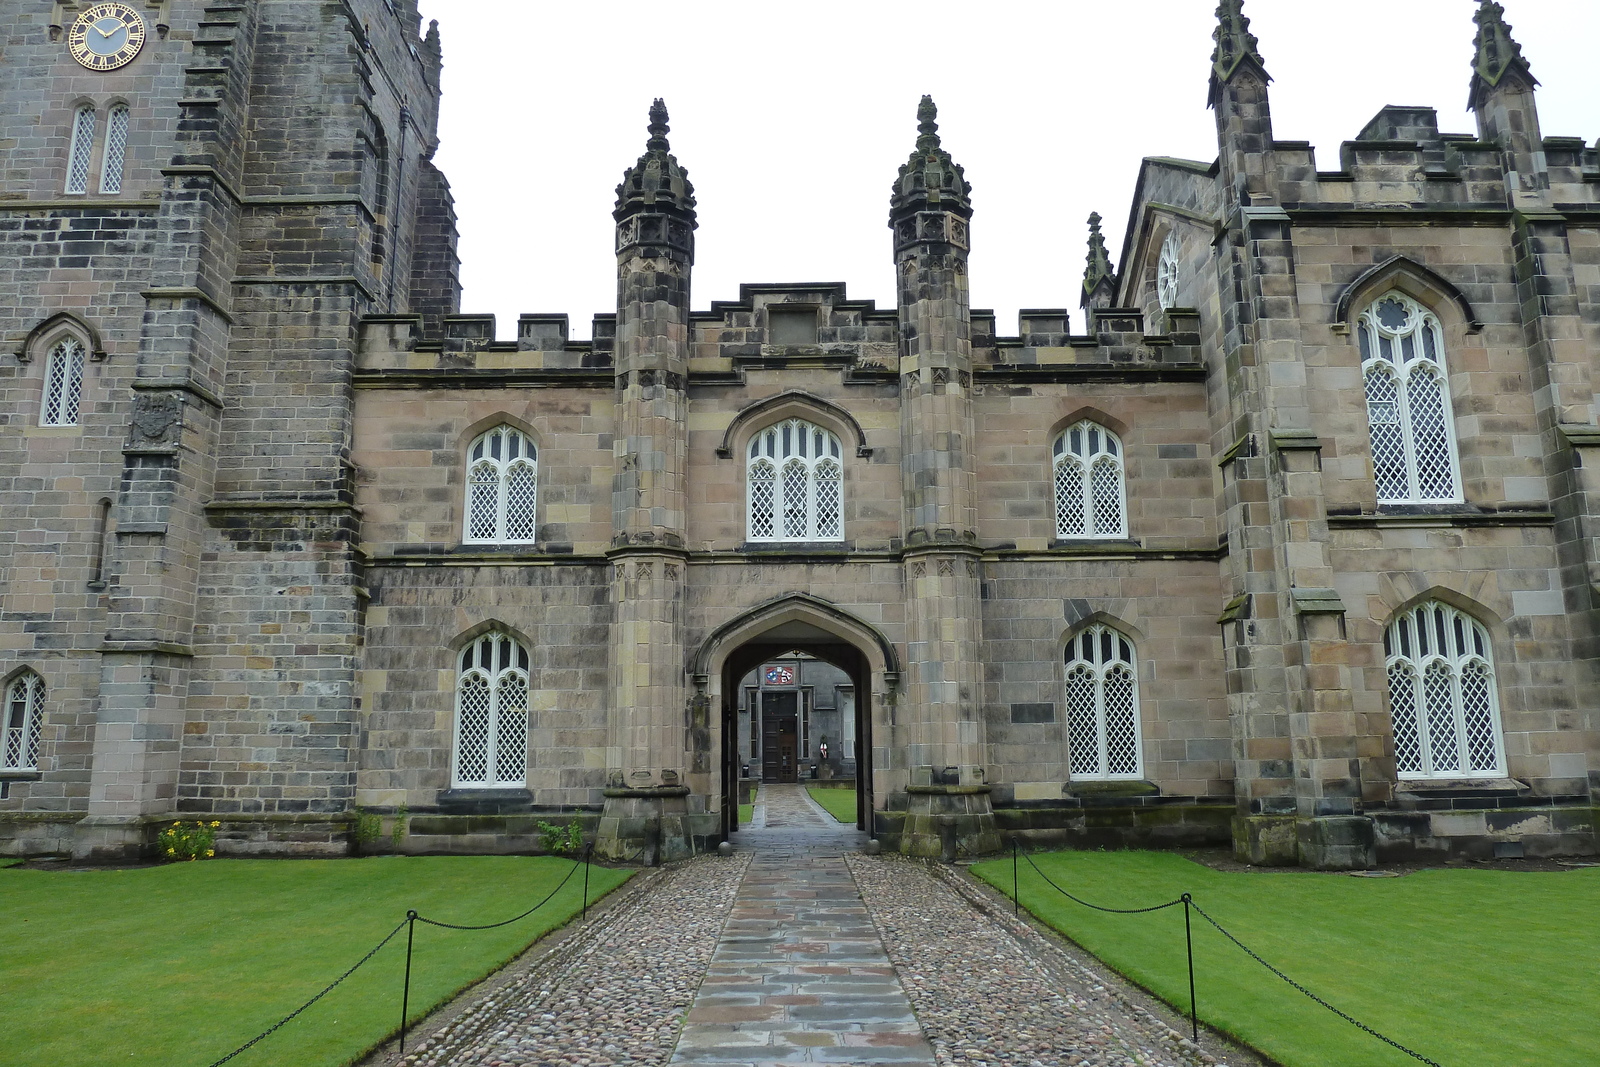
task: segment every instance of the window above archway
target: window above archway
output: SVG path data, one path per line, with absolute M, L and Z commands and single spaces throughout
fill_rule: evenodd
M 841 442 L 833 432 L 796 417 L 773 424 L 753 435 L 747 448 L 747 537 L 750 542 L 804 542 L 843 540 L 843 474 Z

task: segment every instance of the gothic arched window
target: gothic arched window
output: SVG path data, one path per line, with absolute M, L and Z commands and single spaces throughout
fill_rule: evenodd
M 85 348 L 82 342 L 73 337 L 66 337 L 52 346 L 45 363 L 44 380 L 40 417 L 40 426 L 70 426 L 78 424 L 84 372 Z
M 1438 318 L 1410 298 L 1395 290 L 1372 303 L 1360 316 L 1357 329 L 1365 387 L 1377 500 L 1381 503 L 1425 503 L 1458 502 L 1462 499 L 1458 469 L 1452 410 L 1445 367 L 1443 333 Z
M 464 541 L 478 543 L 529 543 L 536 541 L 537 451 L 534 443 L 518 430 L 509 426 L 499 426 L 477 438 L 469 449 Z
M 478 636 L 460 652 L 456 696 L 456 715 L 452 782 L 454 787 L 522 787 L 526 785 L 529 687 L 529 654 L 514 638 L 494 631 Z
M 1157 294 L 1159 306 L 1165 311 L 1177 305 L 1179 289 L 1180 273 L 1179 257 L 1180 247 L 1176 232 L 1170 232 L 1164 240 L 1159 253 L 1157 267 Z
M 1490 636 L 1479 622 L 1457 609 L 1438 602 L 1427 602 L 1397 615 L 1385 633 L 1386 663 L 1398 778 L 1411 779 L 1505 776 L 1506 769 Z
M 1065 430 L 1056 438 L 1053 449 L 1056 531 L 1058 539 L 1091 538 L 1123 538 L 1127 537 L 1126 496 L 1122 447 L 1116 436 L 1096 422 L 1084 421 Z
M 747 451 L 748 540 L 755 542 L 796 542 L 843 540 L 843 471 L 841 443 L 834 433 L 797 418 L 790 418 L 768 427 L 752 436 Z
M 1066 650 L 1065 698 L 1070 776 L 1075 779 L 1141 778 L 1143 771 L 1138 691 L 1132 642 L 1126 636 L 1101 623 L 1084 628 L 1069 641 Z
M 117 104 L 110 109 L 102 167 L 102 178 L 101 193 L 106 194 L 116 194 L 121 192 L 129 129 L 130 112 L 127 104 Z
M 75 111 L 67 164 L 67 174 L 64 191 L 69 194 L 87 193 L 89 187 L 90 171 L 96 131 L 96 112 L 93 104 L 84 104 Z
M 0 770 L 33 770 L 37 768 L 38 751 L 42 731 L 45 690 L 43 679 L 29 671 L 25 671 L 14 679 L 6 689 L 4 709 L 3 732 L 0 736 Z

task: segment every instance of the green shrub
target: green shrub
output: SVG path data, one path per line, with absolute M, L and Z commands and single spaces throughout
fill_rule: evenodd
M 391 834 L 391 842 L 395 851 L 399 852 L 408 829 L 407 824 L 409 816 L 409 808 L 403 804 L 397 810 Z
M 367 811 L 358 811 L 356 815 L 354 834 L 356 842 L 361 845 L 371 844 L 382 836 L 382 818 L 378 814 Z
M 582 826 L 576 821 L 563 825 L 541 821 L 536 825 L 541 837 L 541 845 L 546 852 L 553 854 L 567 854 L 579 852 L 583 846 Z
M 219 821 L 213 821 L 208 824 L 200 821 L 189 823 L 180 821 L 172 824 L 161 831 L 158 836 L 159 858 L 166 862 L 189 861 L 212 858 L 215 854 L 215 830 L 221 826 Z

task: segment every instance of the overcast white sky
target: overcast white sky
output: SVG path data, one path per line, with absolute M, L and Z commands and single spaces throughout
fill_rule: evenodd
M 420 0 L 424 17 L 440 20 L 445 66 L 439 162 L 453 185 L 460 221 L 465 311 L 496 313 L 500 338 L 512 338 L 521 312 L 567 312 L 574 338 L 587 338 L 593 313 L 614 311 L 613 203 L 615 186 L 645 145 L 648 104 L 661 95 L 671 111 L 671 146 L 695 185 L 700 210 L 692 306 L 737 298 L 741 282 L 847 281 L 851 297 L 894 301 L 887 208 L 890 183 L 913 147 L 918 97 L 934 94 L 944 143 L 973 184 L 972 306 L 997 310 L 1002 333 L 1015 333 L 1017 308 L 1068 306 L 1076 328 L 1088 213 L 1099 210 L 1117 261 L 1140 158 L 1166 154 L 1210 162 L 1216 155 L 1214 118 L 1205 106 L 1215 0 L 991 0 L 986 3 L 807 0 L 806 4 L 716 0 L 569 2 L 517 0 Z M 1269 72 L 1276 137 L 1314 142 L 1321 169 L 1337 169 L 1339 147 L 1385 104 L 1436 106 L 1445 132 L 1475 132 L 1466 108 L 1477 0 L 1246 0 Z M 1539 103 L 1544 134 L 1600 139 L 1600 4 L 1593 0 L 1504 0 L 1508 20 L 1542 84 Z

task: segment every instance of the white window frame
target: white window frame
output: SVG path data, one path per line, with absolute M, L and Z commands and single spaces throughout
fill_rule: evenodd
M 86 194 L 89 188 L 97 122 L 97 112 L 93 104 L 81 104 L 75 111 L 68 154 L 64 192 L 69 195 Z
M 1398 614 L 1387 627 L 1384 640 L 1390 714 L 1395 747 L 1397 777 L 1402 780 L 1501 778 L 1507 775 L 1504 739 L 1490 637 L 1486 628 L 1469 614 L 1439 601 L 1428 601 Z
M 44 715 L 45 685 L 42 678 L 34 672 L 24 670 L 5 685 L 4 709 L 0 709 L 0 771 L 37 771 Z
M 126 103 L 117 103 L 110 108 L 102 164 L 101 194 L 119 194 L 122 188 L 130 125 L 130 109 Z
M 466 482 L 464 494 L 463 539 L 465 543 L 523 544 L 536 542 L 538 529 L 538 453 L 536 444 L 529 435 L 513 426 L 502 424 L 477 437 L 467 451 Z
M 69 335 L 58 339 L 50 346 L 44 365 L 44 375 L 39 418 L 39 426 L 75 426 L 79 424 L 84 384 L 84 369 L 88 348 L 79 338 Z
M 844 478 L 843 449 L 837 434 L 797 417 L 775 421 L 752 435 L 747 446 L 746 493 L 747 540 L 753 543 L 839 542 L 844 540 Z
M 1052 477 L 1056 536 L 1058 540 L 1126 539 L 1128 535 L 1125 451 L 1117 435 L 1094 420 L 1084 420 L 1062 431 L 1055 439 L 1052 450 Z M 1103 484 L 1114 477 L 1114 491 L 1096 492 L 1097 477 Z M 1114 514 L 1106 514 L 1110 506 L 1115 508 Z
M 1416 300 L 1395 289 L 1370 302 L 1357 319 L 1357 340 L 1361 358 L 1377 502 L 1387 504 L 1459 503 L 1463 500 L 1454 416 L 1445 361 L 1444 333 L 1438 318 Z M 1381 308 L 1392 302 L 1405 311 L 1405 319 L 1396 326 L 1386 325 Z M 1436 386 L 1438 425 L 1428 426 L 1427 391 Z
M 1158 255 L 1156 281 L 1156 293 L 1159 305 L 1163 311 L 1177 306 L 1180 280 L 1180 244 L 1175 231 L 1169 231 L 1163 242 Z
M 526 788 L 530 691 L 528 652 L 514 637 L 492 630 L 473 639 L 456 654 L 457 677 L 451 765 L 453 788 Z
M 1095 623 L 1077 632 L 1068 640 L 1065 651 L 1064 700 L 1069 779 L 1074 780 L 1138 780 L 1144 777 L 1142 730 L 1136 650 L 1132 639 L 1109 625 Z

